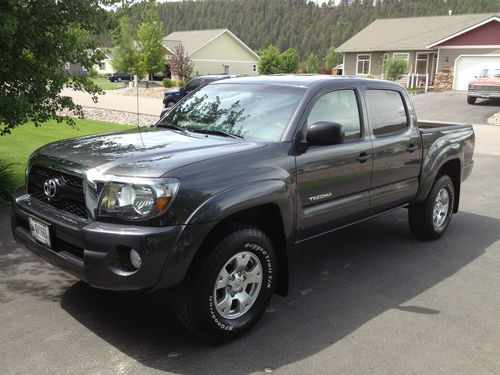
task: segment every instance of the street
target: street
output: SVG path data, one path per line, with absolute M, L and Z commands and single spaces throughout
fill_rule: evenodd
M 119 293 L 96 290 L 41 260 L 14 242 L 10 233 L 10 207 L 0 207 L 0 360 L 3 374 L 246 374 L 250 373 L 305 374 L 500 374 L 500 217 L 500 147 L 500 127 L 476 125 L 475 166 L 472 175 L 462 186 L 460 210 L 453 218 L 447 233 L 438 241 L 422 242 L 412 236 L 408 227 L 406 210 L 402 209 L 311 241 L 290 251 L 290 292 L 287 298 L 274 296 L 264 317 L 249 334 L 231 343 L 220 346 L 208 346 L 186 331 L 176 319 L 171 308 L 173 301 L 167 293 Z M 425 100 L 433 101 L 433 96 L 412 96 L 420 118 L 439 121 L 439 111 L 432 112 Z M 475 122 L 500 109 L 496 106 L 475 106 L 469 120 L 451 116 L 448 121 Z M 448 110 L 456 115 L 471 108 L 464 102 Z

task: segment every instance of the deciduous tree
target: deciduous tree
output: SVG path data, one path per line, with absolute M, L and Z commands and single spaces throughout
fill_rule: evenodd
M 71 118 L 58 115 L 58 111 L 66 108 L 83 117 L 82 108 L 75 104 L 71 98 L 59 94 L 65 86 L 94 94 L 101 90 L 88 77 L 73 77 L 66 75 L 63 68 L 65 63 L 79 63 L 88 70 L 99 61 L 92 52 L 98 47 L 93 36 L 105 32 L 113 26 L 108 13 L 104 7 L 112 5 L 115 1 L 107 0 L 3 0 L 0 3 L 0 136 L 11 132 L 9 131 L 31 119 L 37 126 L 50 119 L 55 119 L 60 122 L 64 120 L 73 125 Z
M 190 77 L 193 71 L 193 64 L 192 62 L 185 52 L 184 48 L 181 43 L 174 48 L 174 54 L 170 55 L 168 60 L 171 67 L 172 72 L 178 76 L 181 80 L 185 80 Z

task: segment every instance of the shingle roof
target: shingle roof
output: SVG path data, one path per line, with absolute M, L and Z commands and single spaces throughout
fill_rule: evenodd
M 177 45 L 182 44 L 185 50 L 188 55 L 204 45 L 212 39 L 226 31 L 228 29 L 212 29 L 210 30 L 184 31 L 173 32 L 168 35 L 163 39 L 163 43 L 165 47 L 172 51 L 173 51 Z
M 447 37 L 495 16 L 499 16 L 499 14 L 491 13 L 486 14 L 474 14 L 445 16 L 381 19 L 376 20 L 337 48 L 338 52 L 390 51 L 425 50 L 427 45 Z

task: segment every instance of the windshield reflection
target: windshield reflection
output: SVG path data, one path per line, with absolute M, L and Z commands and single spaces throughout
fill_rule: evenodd
M 289 122 L 304 92 L 303 88 L 264 85 L 234 84 L 218 84 L 211 86 L 207 86 L 188 97 L 164 116 L 156 126 L 163 126 L 177 127 L 190 131 L 204 130 L 221 132 L 251 140 L 279 141 Z

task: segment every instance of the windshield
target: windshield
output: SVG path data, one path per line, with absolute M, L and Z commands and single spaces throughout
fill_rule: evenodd
M 217 84 L 204 87 L 180 103 L 163 117 L 156 126 L 163 126 L 177 127 L 191 131 L 201 131 L 223 132 L 251 140 L 259 140 L 276 142 L 280 140 L 305 90 L 301 88 L 280 86 L 240 84 Z
M 500 78 L 500 69 L 485 69 L 481 71 L 480 78 L 484 78 L 491 77 Z

